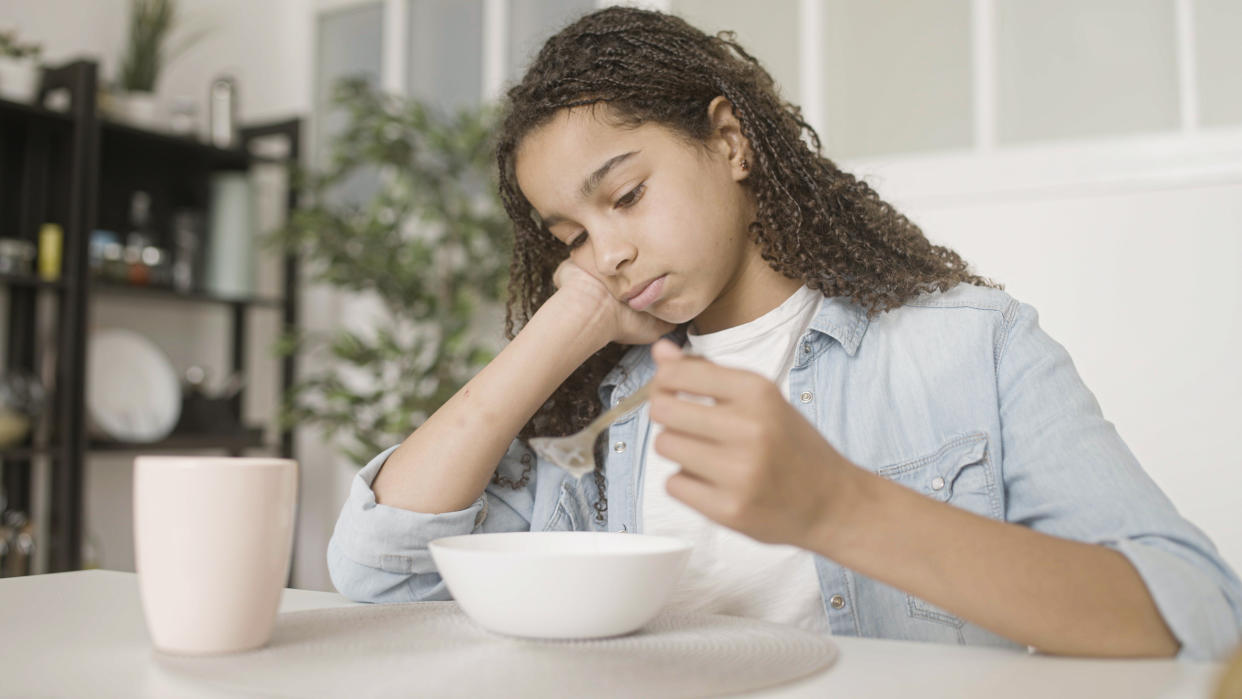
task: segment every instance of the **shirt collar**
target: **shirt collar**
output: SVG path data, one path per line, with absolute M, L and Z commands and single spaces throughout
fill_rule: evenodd
M 608 373 L 601 382 L 599 388 L 601 399 L 606 399 L 611 389 L 622 384 L 644 383 L 655 368 L 650 356 L 650 345 L 635 345 L 623 355 L 616 365 Z M 678 329 L 664 336 L 676 342 L 679 346 L 684 344 L 685 338 L 684 330 Z
M 869 325 L 869 319 L 865 309 L 846 297 L 825 297 L 818 311 L 809 324 L 809 329 L 826 335 L 836 340 L 850 356 L 855 356 Z
M 807 329 L 829 336 L 840 343 L 849 356 L 855 356 L 869 325 L 869 319 L 864 308 L 844 297 L 825 297 Z M 632 348 L 624 354 L 615 367 L 605 376 L 600 385 L 601 398 L 605 397 L 610 390 L 623 383 L 644 383 L 651 372 L 650 345 L 640 345 Z M 686 334 L 684 325 L 665 336 L 680 345 L 684 345 Z

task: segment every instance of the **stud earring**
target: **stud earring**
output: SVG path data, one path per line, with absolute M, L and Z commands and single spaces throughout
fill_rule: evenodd
M 749 169 L 749 165 L 747 160 L 746 159 L 742 159 L 740 166 L 743 171 L 748 171 Z

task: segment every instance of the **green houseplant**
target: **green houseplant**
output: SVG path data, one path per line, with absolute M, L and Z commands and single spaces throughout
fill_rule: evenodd
M 501 324 L 511 226 L 501 204 L 495 182 L 492 138 L 495 114 L 489 107 L 445 115 L 416 100 L 384 94 L 355 79 L 337 83 L 332 104 L 346 116 L 346 124 L 333 140 L 328 164 L 322 171 L 296 170 L 294 181 L 300 205 L 270 241 L 296 253 L 308 266 L 311 280 L 375 297 L 382 309 L 378 318 L 362 327 L 285 336 L 276 354 L 294 353 L 321 366 L 301 376 L 286 394 L 282 418 L 286 426 L 318 424 L 348 459 L 359 465 L 406 436 L 493 358 L 503 339 Z
M 38 87 L 39 60 L 42 49 L 41 44 L 20 41 L 16 30 L 0 30 L 0 97 L 26 102 L 32 100 Z
M 15 29 L 0 30 L 0 57 L 13 58 L 38 58 L 41 52 L 41 45 L 32 42 L 26 43 L 21 41 Z
M 156 120 L 155 92 L 159 77 L 163 68 L 205 34 L 205 29 L 187 36 L 174 49 L 168 46 L 169 38 L 181 19 L 175 0 L 131 0 L 128 33 L 117 76 L 115 88 L 109 96 L 111 109 L 120 116 L 144 125 L 152 125 Z

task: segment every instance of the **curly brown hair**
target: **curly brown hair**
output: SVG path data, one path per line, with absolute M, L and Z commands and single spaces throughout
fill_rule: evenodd
M 869 185 L 840 169 L 822 154 L 818 134 L 804 121 L 799 107 L 783 100 L 767 70 L 738 44 L 732 31 L 709 36 L 678 17 L 656 11 L 611 6 L 581 17 L 547 40 L 520 82 L 508 91 L 497 147 L 501 199 L 516 228 L 510 272 L 505 333 L 511 339 L 554 292 L 553 272 L 569 252 L 536 218 L 515 177 L 515 157 L 522 139 L 564 109 L 604 103 L 606 119 L 624 128 L 652 122 L 666 127 L 692 144 L 705 144 L 712 134 L 707 107 L 716 96 L 726 97 L 755 156 L 744 182 L 754 195 L 758 212 L 748 228 L 765 261 L 780 273 L 828 296 L 848 297 L 873 316 L 926 292 L 946 290 L 962 282 L 983 286 L 1000 286 L 968 272 L 966 262 L 953 250 L 932 244 L 916 225 L 881 199 Z M 602 410 L 595 389 L 628 348 L 612 343 L 591 357 L 561 385 L 518 435 L 525 440 L 536 434 L 565 435 L 580 429 Z M 596 483 L 603 496 L 603 478 L 597 468 Z

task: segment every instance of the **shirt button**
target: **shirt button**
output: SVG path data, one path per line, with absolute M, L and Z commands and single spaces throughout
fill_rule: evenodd
M 621 453 L 625 451 L 626 447 L 626 442 L 616 442 L 613 447 L 615 453 Z
M 808 354 L 811 353 L 812 349 L 811 345 L 809 343 L 805 343 L 802 348 L 804 353 Z
M 845 606 L 845 602 L 844 598 L 840 595 L 833 595 L 830 599 L 830 605 L 835 609 L 841 609 Z
M 802 403 L 808 403 L 812 401 L 813 397 L 813 392 L 802 392 L 800 395 L 800 399 Z
M 944 487 L 945 483 L 944 479 L 941 477 L 936 477 L 932 482 L 931 486 L 933 490 L 938 491 Z

